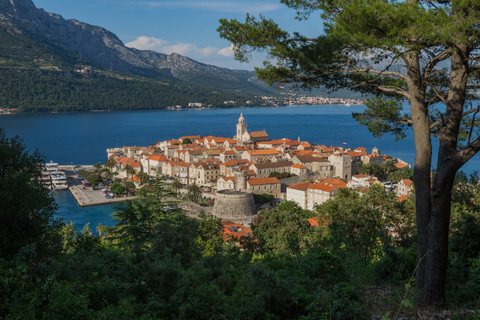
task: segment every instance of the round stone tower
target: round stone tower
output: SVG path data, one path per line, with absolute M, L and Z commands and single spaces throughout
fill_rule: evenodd
M 250 218 L 256 214 L 256 210 L 253 193 L 247 192 L 243 192 L 231 190 L 221 190 L 217 191 L 214 205 L 212 213 L 213 215 L 222 219 L 229 220 L 250 220 Z

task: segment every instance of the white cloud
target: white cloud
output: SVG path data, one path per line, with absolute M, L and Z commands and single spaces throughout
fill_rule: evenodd
M 176 53 L 190 57 L 209 57 L 218 54 L 220 49 L 213 47 L 207 47 L 201 48 L 193 44 L 185 43 L 178 43 L 172 44 L 165 40 L 152 37 L 140 36 L 136 40 L 126 43 L 127 47 L 135 48 L 141 50 L 151 50 L 167 54 Z
M 161 48 L 166 45 L 168 44 L 168 42 L 164 40 L 151 37 L 141 36 L 136 39 L 136 40 L 126 43 L 127 48 L 128 47 L 135 48 L 141 50 L 152 50 L 157 51 L 157 48 Z
M 227 57 L 233 57 L 234 55 L 234 48 L 233 44 L 230 44 L 230 46 L 219 50 L 218 53 L 219 55 Z
M 152 37 L 140 36 L 136 40 L 126 43 L 127 47 L 135 48 L 141 50 L 151 50 L 167 54 L 176 53 L 207 64 L 215 65 L 232 69 L 247 69 L 252 70 L 254 66 L 261 66 L 265 57 L 262 56 L 254 57 L 250 63 L 242 63 L 234 59 L 233 48 L 232 44 L 228 47 L 223 48 L 209 47 L 204 47 L 202 48 L 190 43 L 171 43 L 165 40 Z
M 150 7 L 175 7 L 194 8 L 198 8 L 212 11 L 227 12 L 234 12 L 247 13 L 245 12 L 256 13 L 273 11 L 285 6 L 277 3 L 264 3 L 257 1 L 253 2 L 243 1 L 142 1 L 138 2 L 135 2 L 135 5 L 142 5 Z

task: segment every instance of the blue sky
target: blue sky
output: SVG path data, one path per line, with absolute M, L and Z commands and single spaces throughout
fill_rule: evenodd
M 257 16 L 261 14 L 276 21 L 280 26 L 290 32 L 297 31 L 307 36 L 317 36 L 323 31 L 323 27 L 318 17 L 318 13 L 306 21 L 298 21 L 294 19 L 295 11 L 281 4 L 279 0 L 261 0 L 257 1 L 247 0 L 242 1 L 224 0 L 141 0 L 137 1 L 127 0 L 33 0 L 34 4 L 48 12 L 60 14 L 66 19 L 73 18 L 83 22 L 103 27 L 116 34 L 126 45 L 140 49 L 147 49 L 168 54 L 175 52 L 204 63 L 235 69 L 253 70 L 254 66 L 260 66 L 265 57 L 261 54 L 255 55 L 250 63 L 241 63 L 234 60 L 229 42 L 219 37 L 217 30 L 221 18 L 244 20 L 247 12 Z

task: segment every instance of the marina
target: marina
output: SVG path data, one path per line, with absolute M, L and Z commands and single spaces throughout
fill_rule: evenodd
M 73 166 L 59 166 L 58 168 L 64 172 L 54 172 L 59 175 L 58 181 L 63 181 L 61 177 L 63 175 L 65 181 L 65 185 L 60 182 L 58 184 L 66 187 L 59 187 L 57 188 L 53 187 L 54 190 L 61 190 L 68 189 L 75 199 L 80 207 L 84 207 L 102 205 L 122 202 L 126 200 L 131 200 L 136 198 L 134 197 L 105 198 L 105 193 L 101 190 L 95 190 L 91 187 L 85 187 L 80 179 L 81 175 L 76 174 Z M 94 167 L 90 165 L 79 166 L 85 169 L 91 169 Z

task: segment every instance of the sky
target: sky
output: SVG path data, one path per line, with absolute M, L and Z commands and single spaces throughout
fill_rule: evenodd
M 291 33 L 296 31 L 308 37 L 317 36 L 323 32 L 323 27 L 317 12 L 307 20 L 299 21 L 295 19 L 296 12 L 283 4 L 278 0 L 141 0 L 134 1 L 130 0 L 33 0 L 36 7 L 61 15 L 66 19 L 74 19 L 94 25 L 104 27 L 118 36 L 127 46 L 139 49 L 146 49 L 168 54 L 175 52 L 201 62 L 231 69 L 253 70 L 255 66 L 261 66 L 266 54 L 255 54 L 249 63 L 240 63 L 234 59 L 230 44 L 227 40 L 221 38 L 216 30 L 220 25 L 219 18 L 236 19 L 243 22 L 247 12 L 256 16 L 262 15 L 275 21 L 284 29 Z

